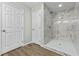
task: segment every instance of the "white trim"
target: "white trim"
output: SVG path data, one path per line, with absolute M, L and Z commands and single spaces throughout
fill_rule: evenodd
M 54 52 L 55 52 L 63 56 L 71 56 L 63 52 L 50 48 L 46 46 L 42 46 L 42 47 Z
M 58 51 L 54 49 L 53 49 L 41 44 L 39 44 L 40 46 L 44 48 L 49 50 L 50 51 L 56 52 L 57 53 L 63 56 L 71 56 L 63 52 Z M 36 44 L 37 44 L 37 43 L 36 42 Z
M 0 53 L 0 57 L 1 55 L 13 50 L 18 48 L 22 46 L 29 45 L 27 44 L 34 43 L 32 41 L 24 44 L 22 42 L 22 45 L 18 47 L 18 46 L 15 48 L 11 50 L 7 50 Z
M 13 47 L 10 49 L 3 50 L 0 54 L 1 55 L 11 51 L 18 48 L 22 46 L 22 43 L 18 43 L 18 46 L 17 44 L 15 48 Z
M 62 52 L 59 51 L 48 47 L 43 44 L 39 43 L 41 42 L 36 42 L 32 41 L 31 42 L 24 44 L 26 45 L 32 43 L 38 44 L 39 45 L 44 48 L 57 53 L 63 56 L 71 56 L 67 54 L 66 53 Z
M 21 46 L 23 46 L 27 45 L 34 42 L 31 41 L 27 43 L 25 43 Z
M 54 49 L 52 49 L 48 47 L 39 43 L 36 43 L 36 42 L 30 41 L 30 42 L 24 44 L 22 46 L 24 46 L 30 44 L 30 43 L 34 43 L 39 45 L 44 48 L 49 50 L 48 50 L 53 51 L 63 56 L 69 56 L 69 55 L 63 52 L 61 52 Z M 0 55 L 4 54 L 5 53 L 9 52 L 9 51 L 4 51 L 4 52 L 0 53 Z M 19 48 L 19 47 L 16 47 Z M 21 46 L 20 47 L 21 47 Z M 13 50 L 13 49 L 12 50 Z M 11 51 L 11 50 L 10 50 Z

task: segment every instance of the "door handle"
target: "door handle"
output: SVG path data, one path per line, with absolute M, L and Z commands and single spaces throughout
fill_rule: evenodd
M 5 32 L 5 30 L 2 31 Z

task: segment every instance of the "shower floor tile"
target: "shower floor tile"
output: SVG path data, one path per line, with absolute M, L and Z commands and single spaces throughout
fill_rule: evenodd
M 50 48 L 53 49 L 63 52 L 69 55 L 73 55 L 73 56 L 77 55 L 77 53 L 73 44 L 71 40 L 54 40 L 53 38 L 53 40 L 46 44 L 45 46 Z

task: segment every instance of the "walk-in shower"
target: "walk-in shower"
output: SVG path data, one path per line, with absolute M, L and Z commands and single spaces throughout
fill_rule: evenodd
M 63 52 L 69 55 L 79 55 L 79 50 L 78 52 L 79 48 L 79 3 L 77 2 L 46 2 L 44 5 L 44 38 L 45 46 L 46 46 L 53 49 L 57 50 L 61 52 Z

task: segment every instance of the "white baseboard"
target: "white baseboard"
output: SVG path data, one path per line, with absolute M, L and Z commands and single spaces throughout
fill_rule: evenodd
M 62 52 L 52 49 L 48 47 L 43 44 L 42 44 L 39 42 L 29 41 L 31 42 L 26 43 L 21 46 L 23 46 L 27 45 L 31 43 L 35 43 L 39 45 L 44 48 L 49 49 L 47 50 L 53 51 L 59 54 L 64 56 L 68 56 L 68 55 Z M 1 56 L 3 53 L 0 53 Z M 5 50 L 4 54 L 6 52 Z
M 32 43 L 35 43 L 46 49 L 51 50 L 49 51 L 53 51 L 63 56 L 69 56 L 69 55 L 62 52 L 58 51 L 54 49 L 52 49 L 48 47 L 43 44 L 39 43 L 41 42 L 32 41 Z
M 44 45 L 41 45 L 42 47 L 54 52 L 55 52 L 63 56 L 71 56 L 63 52 L 50 48 Z
M 54 49 L 52 49 L 46 46 L 45 45 L 40 43 L 41 42 L 31 41 L 30 43 L 34 43 L 40 45 L 42 47 L 51 51 L 53 51 L 61 55 L 63 55 L 63 56 L 68 56 L 68 54 L 65 54 L 65 53 L 61 52 Z M 28 44 L 30 44 L 28 43 Z
M 30 42 L 35 43 L 39 45 L 43 45 L 44 44 L 40 41 L 32 41 Z
M 15 48 L 14 46 L 13 46 L 2 51 L 0 54 L 1 55 L 13 50 L 18 48 L 22 46 L 22 43 L 18 43 Z
M 22 45 L 23 46 L 27 45 L 34 42 L 31 41 Z
M 58 51 L 45 46 L 42 46 L 45 48 L 49 50 L 57 53 L 64 56 L 64 53 L 62 53 Z

